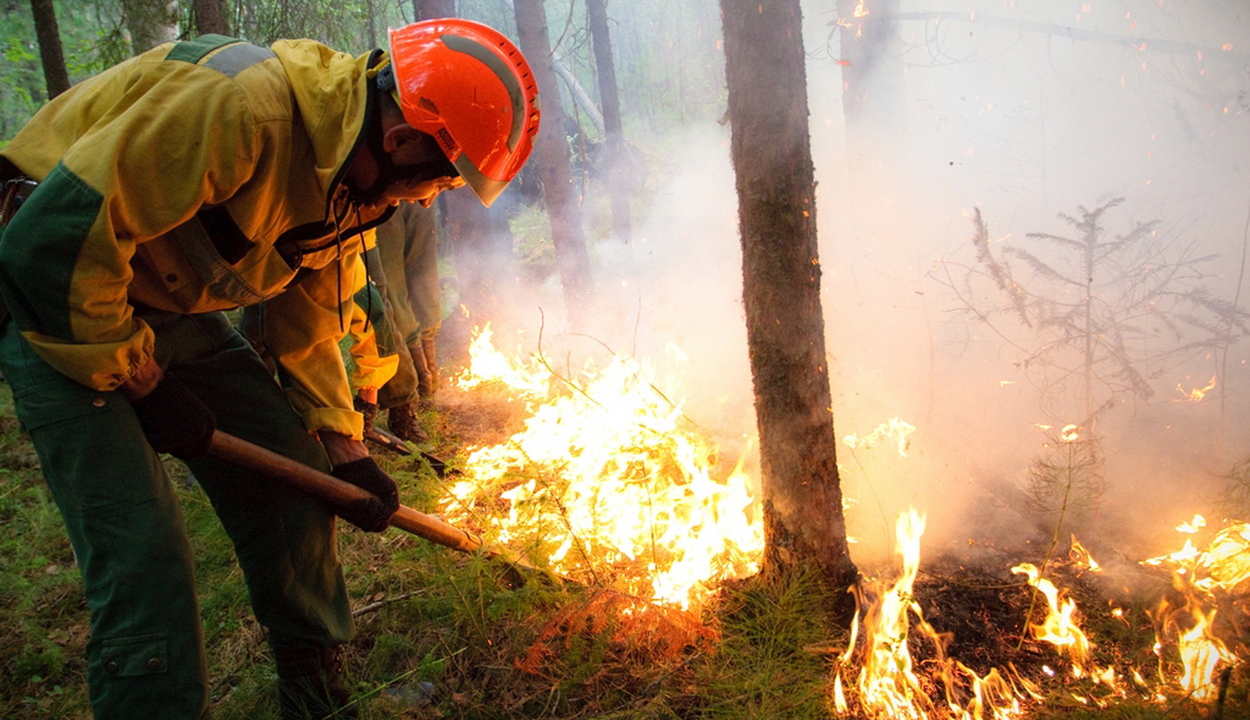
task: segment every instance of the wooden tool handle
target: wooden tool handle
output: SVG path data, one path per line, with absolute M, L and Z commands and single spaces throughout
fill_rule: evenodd
M 216 456 L 290 485 L 335 505 L 345 505 L 357 500 L 374 497 L 363 489 L 262 447 L 217 430 L 212 437 L 210 452 Z M 463 552 L 473 552 L 484 546 L 480 539 L 468 532 L 401 504 L 398 510 L 390 519 L 390 525 L 441 545 Z

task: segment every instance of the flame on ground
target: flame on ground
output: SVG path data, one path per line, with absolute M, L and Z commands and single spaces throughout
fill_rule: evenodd
M 896 528 L 898 551 L 903 560 L 902 574 L 891 584 L 879 579 L 867 580 L 857 595 L 860 610 L 853 621 L 847 648 L 838 659 L 830 694 L 838 716 L 908 720 L 953 719 L 962 720 L 1005 720 L 1023 717 L 1028 705 L 1050 700 L 1042 687 L 1022 676 L 1014 667 L 994 668 L 982 676 L 945 653 L 950 640 L 929 625 L 911 594 L 918 570 L 924 518 L 912 509 L 900 516 Z M 1070 683 L 1055 691 L 1082 705 L 1104 707 L 1135 692 L 1144 701 L 1164 702 L 1179 697 L 1207 703 L 1219 697 L 1220 676 L 1240 661 L 1214 632 L 1219 593 L 1243 590 L 1250 577 L 1250 524 L 1237 523 L 1222 529 L 1201 551 L 1188 539 L 1185 550 L 1141 563 L 1172 570 L 1173 587 L 1183 600 L 1179 604 L 1162 601 L 1151 615 L 1156 627 L 1154 648 L 1159 665 L 1153 674 L 1136 667 L 1103 666 L 1094 661 L 1094 644 L 1082 628 L 1076 602 L 1032 564 L 1023 563 L 1011 568 L 1047 599 L 1043 621 L 1026 623 L 1029 636 L 1054 648 L 1070 667 Z M 931 642 L 937 655 L 918 671 L 910 655 L 909 636 Z M 1102 572 L 1087 550 L 1073 536 L 1070 557 L 1078 571 Z M 1189 532 L 1206 523 L 1200 518 L 1177 529 Z M 1111 616 L 1122 620 L 1124 614 L 1113 608 Z M 1045 666 L 1046 675 L 1057 677 L 1056 672 Z
M 474 336 L 471 367 L 458 381 L 466 389 L 494 382 L 522 400 L 530 413 L 523 430 L 499 445 L 475 449 L 465 464 L 466 479 L 455 484 L 442 509 L 453 522 L 474 520 L 495 532 L 499 543 L 542 550 L 555 572 L 589 578 L 640 598 L 686 609 L 697 607 L 719 580 L 756 573 L 763 548 L 762 530 L 751 489 L 755 485 L 740 466 L 717 477 L 714 447 L 682 416 L 681 407 L 653 386 L 653 370 L 637 361 L 617 356 L 602 371 L 589 366 L 577 380 L 559 378 L 538 355 L 520 364 L 493 349 L 489 326 Z M 866 580 L 856 593 L 859 605 L 846 650 L 838 657 L 830 697 L 838 715 L 885 720 L 1009 720 L 1023 717 L 1028 705 L 1050 700 L 1041 687 L 1010 666 L 981 674 L 946 654 L 951 638 L 930 626 L 913 596 L 925 519 L 913 509 L 900 516 L 895 529 L 903 568 L 896 581 Z M 1220 593 L 1244 592 L 1250 576 L 1250 524 L 1232 524 L 1217 533 L 1204 547 L 1191 536 L 1181 550 L 1141 563 L 1171 573 L 1174 594 L 1149 613 L 1155 625 L 1156 671 L 1097 664 L 1094 640 L 1081 627 L 1077 602 L 1033 564 L 1021 563 L 1011 569 L 1046 599 L 1045 618 L 1023 620 L 1030 637 L 1053 648 L 1070 671 L 1046 673 L 1062 683 L 1066 701 L 1101 707 L 1132 692 L 1160 702 L 1179 696 L 1207 702 L 1218 696 L 1219 678 L 1239 660 L 1215 633 Z M 907 436 L 916 428 L 895 419 L 865 438 L 847 436 L 847 445 L 868 447 L 887 439 L 905 456 Z M 1080 573 L 1102 571 L 1087 549 L 1073 537 L 1068 559 Z M 932 657 L 919 668 L 911 657 L 911 640 L 932 645 Z M 1195 537 L 1207 523 L 1197 516 L 1176 530 Z M 1069 424 L 1060 433 L 1060 442 L 1078 442 L 1082 428 Z M 1110 616 L 1129 624 L 1115 607 Z
M 739 465 L 720 478 L 716 476 L 716 448 L 683 416 L 680 403 L 672 403 L 654 385 L 651 367 L 617 355 L 602 370 L 587 365 L 578 379 L 560 379 L 537 355 L 526 364 L 513 362 L 493 347 L 489 326 L 477 333 L 471 348 L 471 366 L 457 382 L 464 389 L 495 382 L 524 397 L 530 413 L 523 429 L 501 444 L 472 450 L 464 466 L 466 479 L 455 484 L 441 510 L 453 522 L 468 522 L 475 513 L 483 525 L 496 531 L 499 544 L 537 549 L 556 573 L 587 578 L 646 599 L 684 608 L 697 607 L 717 581 L 756 573 L 763 548 L 763 532 L 749 477 Z
M 882 580 L 866 581 L 857 598 L 861 610 L 854 618 L 847 650 L 840 656 L 833 684 L 834 710 L 841 716 L 860 716 L 882 720 L 922 720 L 939 717 L 963 720 L 1006 720 L 1023 717 L 1021 698 L 1031 696 L 1032 690 L 1024 683 L 993 668 L 984 677 L 946 654 L 949 637 L 943 636 L 925 621 L 921 607 L 913 600 L 913 588 L 920 562 L 920 540 L 925 527 L 925 518 L 914 510 L 907 510 L 896 523 L 897 552 L 902 556 L 903 566 L 899 579 L 888 585 Z M 916 672 L 908 643 L 912 615 L 922 637 L 934 645 L 935 655 L 923 678 Z M 843 688 L 843 674 L 853 674 L 856 666 L 860 669 L 855 680 L 854 706 Z M 942 703 L 931 698 L 926 688 L 936 685 L 942 688 Z M 857 641 L 862 631 L 863 641 Z

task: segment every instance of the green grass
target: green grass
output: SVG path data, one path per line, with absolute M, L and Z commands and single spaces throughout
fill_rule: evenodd
M 549 718 L 556 720 L 744 720 L 749 719 L 824 720 L 833 717 L 828 700 L 832 666 L 848 635 L 820 609 L 831 605 L 813 577 L 801 573 L 772 582 L 756 578 L 724 587 L 701 619 L 675 612 L 643 611 L 627 596 L 533 578 L 517 589 L 506 586 L 499 562 L 455 553 L 395 529 L 376 536 L 344 527 L 341 549 L 359 629 L 347 657 L 365 720 L 388 718 L 490 720 Z M 0 719 L 33 720 L 90 718 L 84 678 L 88 617 L 72 553 L 59 516 L 40 477 L 33 451 L 15 422 L 6 388 L 0 392 Z M 274 670 L 262 633 L 251 614 L 241 574 L 229 544 L 199 487 L 185 482 L 182 464 L 170 460 L 166 466 L 181 498 L 189 537 L 195 552 L 216 720 L 272 720 L 277 717 Z M 1093 711 L 1056 697 L 1029 715 L 1044 720 L 1172 720 L 1213 717 L 1211 705 L 1177 702 L 1165 708 L 1141 701 Z M 406 504 L 432 511 L 440 484 L 423 460 L 380 455 L 400 484 Z M 1225 718 L 1247 717 L 1247 672 L 1233 672 Z M 415 706 L 402 690 L 422 681 L 432 682 L 437 691 L 432 703 Z

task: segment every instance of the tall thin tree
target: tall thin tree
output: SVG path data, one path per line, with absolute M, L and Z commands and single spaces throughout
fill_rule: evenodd
M 453 253 L 460 303 L 468 312 L 471 322 L 478 323 L 492 316 L 501 297 L 505 295 L 511 254 L 511 237 L 508 232 L 496 230 L 489 211 L 465 188 L 440 197 L 442 227 Z M 413 0 L 414 17 L 417 21 L 458 16 L 455 0 Z M 453 324 L 444 327 L 444 335 L 466 339 L 463 349 L 467 350 L 467 332 L 456 333 L 454 324 L 464 318 L 463 312 L 452 315 Z
M 586 0 L 588 21 L 591 34 L 600 94 L 605 135 L 606 155 L 602 170 L 606 183 L 611 206 L 612 234 L 619 242 L 630 242 L 631 224 L 629 198 L 629 183 L 630 175 L 627 171 L 626 147 L 623 132 L 620 106 L 606 5 L 606 0 Z
M 417 20 L 425 20 L 443 17 L 455 17 L 456 13 L 454 0 L 412 0 L 414 15 Z
M 30 0 L 40 52 L 42 66 L 49 100 L 69 89 L 70 83 L 63 53 L 59 30 L 53 0 Z
M 814 168 L 811 156 L 800 0 L 720 0 L 724 30 L 732 156 L 738 196 L 748 345 L 760 439 L 764 504 L 766 574 L 804 564 L 817 567 L 831 587 L 847 587 L 855 580 L 858 572 L 849 555 L 836 455 L 820 289 L 821 271 L 817 248 Z
M 197 35 L 214 34 L 227 35 L 231 33 L 223 5 L 223 0 L 193 0 L 192 7 L 194 18 L 194 27 Z
M 568 145 L 565 133 L 565 116 L 561 107 L 559 90 L 552 64 L 552 53 L 546 16 L 542 0 L 515 0 L 514 4 L 520 48 L 531 65 L 539 89 L 542 117 L 541 127 L 535 141 L 533 155 L 549 217 L 569 322 L 575 328 L 584 327 L 591 288 L 590 268 L 579 203 L 574 191 Z
M 178 35 L 178 0 L 121 0 L 127 29 L 130 35 L 132 49 L 135 54 L 144 52 L 160 44 L 177 39 Z
M 903 177 L 896 169 L 906 153 L 907 135 L 904 72 L 896 19 L 899 0 L 878 0 L 867 5 L 857 0 L 837 0 L 840 61 L 843 91 L 842 98 L 848 171 L 857 181 L 849 184 L 849 202 L 852 207 L 862 207 L 871 195 L 904 190 Z

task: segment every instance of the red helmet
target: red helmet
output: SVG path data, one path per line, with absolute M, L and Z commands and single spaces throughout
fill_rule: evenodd
M 399 105 L 409 126 L 435 137 L 444 152 L 479 199 L 488 207 L 519 171 L 531 152 L 539 122 L 537 87 L 529 65 L 517 47 L 501 33 L 483 24 L 458 18 L 446 18 L 413 23 L 390 31 L 390 57 L 394 72 Z

